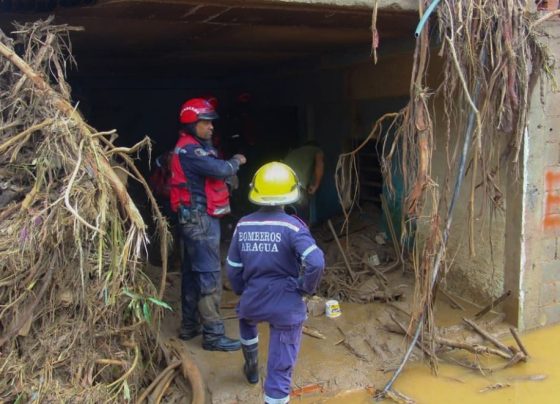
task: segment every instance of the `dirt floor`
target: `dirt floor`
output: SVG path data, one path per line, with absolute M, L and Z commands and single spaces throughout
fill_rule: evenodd
M 389 284 L 399 286 L 404 292 L 398 301 L 390 302 L 352 303 L 340 302 L 342 315 L 334 320 L 323 315 L 309 317 L 305 324 L 322 333 L 326 339 L 318 339 L 307 335 L 303 336 L 301 349 L 293 379 L 292 401 L 319 402 L 342 392 L 373 387 L 381 388 L 398 364 L 407 346 L 403 336 L 387 330 L 387 325 L 397 326 L 389 315 L 395 316 L 406 326 L 406 313 L 410 311 L 414 279 L 411 273 L 398 269 L 386 274 Z M 209 403 L 262 403 L 263 382 L 266 366 L 268 339 L 268 327 L 262 324 L 259 329 L 260 347 L 259 356 L 261 380 L 257 385 L 249 385 L 245 380 L 241 370 L 243 361 L 242 353 L 208 352 L 201 349 L 201 336 L 184 343 L 200 370 L 207 387 Z M 173 308 L 173 312 L 167 312 L 161 327 L 161 337 L 165 339 L 176 337 L 180 323 L 179 297 L 180 293 L 180 274 L 176 266 L 169 272 L 165 299 Z M 479 309 L 461 302 L 466 310 L 459 309 L 443 296 L 436 304 L 436 313 L 439 325 L 444 327 L 460 323 L 461 317 L 474 314 Z M 234 337 L 239 336 L 234 307 L 238 297 L 225 289 L 222 300 L 222 315 L 225 320 L 227 335 Z M 496 314 L 489 314 L 484 320 L 497 323 Z M 157 278 L 159 267 L 151 267 L 148 272 Z M 412 360 L 419 360 L 423 354 L 416 349 Z M 456 326 L 458 334 L 465 330 Z M 502 333 L 508 331 L 502 326 Z
M 292 382 L 292 401 L 318 402 L 348 391 L 382 388 L 402 359 L 407 344 L 397 322 L 408 328 L 414 289 L 414 276 L 410 266 L 401 264 L 396 256 L 393 244 L 379 223 L 380 212 L 370 208 L 369 214 L 355 213 L 350 220 L 347 236 L 334 236 L 333 230 L 341 228 L 343 218 L 334 218 L 331 226 L 327 223 L 311 230 L 326 258 L 326 270 L 317 295 L 324 300 L 316 307 L 323 308 L 327 299 L 339 299 L 342 313 L 338 318 L 329 318 L 322 312 L 309 314 L 305 326 L 322 334 L 324 340 L 304 333 L 299 357 Z M 258 403 L 262 401 L 268 346 L 268 325 L 262 324 L 259 329 L 260 348 L 259 357 L 261 380 L 257 385 L 248 385 L 242 372 L 243 357 L 240 351 L 231 353 L 203 351 L 201 347 L 201 336 L 184 343 L 198 367 L 207 386 L 208 403 Z M 467 335 L 464 325 L 460 325 L 462 317 L 474 315 L 480 308 L 440 293 L 434 307 L 440 335 L 462 341 L 477 339 Z M 160 335 L 163 339 L 176 338 L 180 324 L 180 275 L 179 260 L 174 258 L 169 272 L 164 300 L 172 306 L 173 312 L 167 311 L 162 321 Z M 238 298 L 229 290 L 227 280 L 224 275 L 224 290 L 222 298 L 222 312 L 228 336 L 239 337 L 238 326 L 234 308 Z M 494 312 L 484 315 L 482 323 L 496 335 L 504 334 L 508 331 Z M 222 259 L 225 260 L 229 243 L 227 233 L 232 227 L 226 224 L 223 230 Z M 154 281 L 159 282 L 161 268 L 149 265 L 147 271 Z M 423 359 L 423 352 L 416 348 L 410 361 Z

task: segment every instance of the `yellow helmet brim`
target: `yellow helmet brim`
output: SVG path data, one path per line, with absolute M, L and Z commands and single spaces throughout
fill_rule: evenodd
M 250 191 L 249 196 L 249 201 L 257 205 L 266 206 L 272 206 L 285 205 L 297 202 L 301 198 L 301 193 L 299 187 L 300 186 L 296 186 L 293 191 L 287 194 L 275 196 L 260 195 L 254 188 Z

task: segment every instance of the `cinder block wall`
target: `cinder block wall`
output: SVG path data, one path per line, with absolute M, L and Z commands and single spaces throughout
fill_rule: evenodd
M 512 172 L 508 193 L 508 230 L 506 234 L 506 263 L 505 288 L 514 291 L 514 298 L 506 302 L 506 312 L 510 321 L 525 329 L 560 323 L 560 89 L 555 87 L 560 84 L 560 66 L 556 65 L 553 72 L 554 80 L 542 75 L 534 87 L 531 102 L 528 128 L 524 138 L 522 171 L 520 180 L 515 182 L 515 176 Z M 546 23 L 541 27 L 545 32 L 542 41 L 556 61 L 560 60 L 560 22 L 556 19 Z
M 540 220 L 542 227 L 540 241 L 540 252 L 535 260 L 536 266 L 540 269 L 541 279 L 539 291 L 539 300 L 540 322 L 546 324 L 560 323 L 560 89 L 552 89 L 552 84 L 560 85 L 560 67 L 558 63 L 560 59 L 560 21 L 556 20 L 547 24 L 546 31 L 549 35 L 548 42 L 549 49 L 557 63 L 554 72 L 556 83 L 547 80 L 550 85 L 545 87 L 546 91 L 546 102 L 544 106 L 543 139 L 545 146 L 545 151 L 542 157 L 544 161 L 544 171 L 541 177 L 541 184 L 543 191 L 542 209 Z

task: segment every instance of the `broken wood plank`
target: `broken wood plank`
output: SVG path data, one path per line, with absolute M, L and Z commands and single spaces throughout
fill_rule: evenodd
M 498 348 L 502 350 L 509 355 L 508 359 L 512 359 L 513 354 L 509 348 L 504 344 L 499 341 L 494 337 L 484 330 L 471 320 L 463 317 L 463 321 L 473 328 L 474 330 L 493 344 Z
M 435 340 L 438 344 L 447 346 L 452 348 L 463 349 L 476 354 L 492 354 L 503 358 L 509 360 L 513 359 L 511 353 L 505 352 L 500 349 L 498 349 L 477 344 L 468 344 L 461 342 L 457 341 L 453 341 L 445 338 L 440 337 L 436 337 Z
M 509 329 L 515 340 L 519 348 L 527 357 L 529 356 L 528 352 L 524 346 L 517 332 L 518 331 L 511 327 Z
M 485 387 L 479 390 L 479 393 L 483 393 L 485 392 L 492 391 L 509 387 L 511 386 L 509 383 L 505 383 L 499 382 Z
M 303 328 L 302 332 L 307 335 L 318 339 L 326 339 L 326 338 L 320 331 L 315 328 L 310 326 L 304 325 Z
M 439 290 L 450 302 L 453 308 L 457 308 L 463 311 L 466 311 L 464 307 L 454 298 L 448 293 L 444 290 L 443 289 L 439 289 Z
M 345 263 L 346 267 L 347 268 L 353 282 L 357 279 L 351 267 L 347 257 L 338 237 L 330 219 L 327 222 L 330 229 L 334 237 L 336 243 L 341 253 Z
M 494 300 L 488 305 L 474 315 L 474 318 L 477 319 L 483 316 L 487 313 L 489 312 L 495 307 L 511 295 L 511 290 L 508 290 L 508 291 L 501 295 L 501 296 Z

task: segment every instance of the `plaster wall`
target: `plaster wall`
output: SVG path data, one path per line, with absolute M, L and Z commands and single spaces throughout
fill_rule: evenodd
M 554 89 L 560 73 L 560 68 L 556 65 L 552 73 L 554 79 L 543 75 L 539 77 L 532 94 L 528 127 L 524 138 L 523 163 L 522 167 L 523 185 L 513 192 L 512 199 L 516 198 L 516 210 L 508 211 L 508 219 L 517 220 L 518 225 L 508 230 L 506 241 L 508 248 L 520 248 L 520 258 L 507 257 L 508 272 L 505 281 L 506 288 L 513 290 L 516 297 L 507 302 L 506 308 L 509 319 L 523 328 L 528 329 L 560 322 L 560 92 Z M 560 56 L 560 26 L 557 21 L 543 24 L 542 29 L 547 33 L 540 38 L 554 60 L 558 60 Z
M 475 303 L 485 304 L 503 293 L 504 262 L 504 248 L 506 217 L 505 213 L 507 184 L 506 167 L 502 166 L 494 180 L 503 193 L 498 205 L 493 210 L 491 203 L 481 187 L 475 190 L 472 229 L 469 231 L 470 221 L 469 203 L 473 181 L 473 170 L 469 170 L 463 181 L 460 193 L 452 215 L 452 224 L 446 252 L 447 275 L 444 282 L 444 288 L 461 297 Z M 457 145 L 456 138 L 464 135 L 466 125 L 453 120 L 448 141 L 446 133 L 447 122 L 443 118 L 443 101 L 438 98 L 434 103 L 436 119 L 434 123 L 434 137 L 435 149 L 433 154 L 432 177 L 438 184 L 438 190 L 441 197 L 446 197 L 447 205 L 450 200 L 459 167 L 459 157 L 462 144 Z M 494 146 L 494 158 L 488 170 L 499 166 L 498 157 L 504 148 L 506 136 L 497 132 L 491 135 L 498 140 Z M 479 184 L 482 179 L 480 166 L 474 184 Z M 450 183 L 446 185 L 443 180 L 449 175 Z M 441 211 L 441 217 L 446 219 L 447 211 Z

